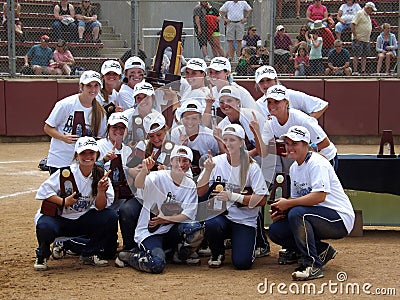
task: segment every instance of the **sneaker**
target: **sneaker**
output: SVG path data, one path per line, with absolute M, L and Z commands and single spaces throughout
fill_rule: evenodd
M 278 264 L 283 265 L 297 263 L 301 256 L 300 254 L 293 250 L 287 249 L 280 249 L 279 252 Z
M 120 268 L 124 268 L 125 266 L 125 262 L 120 259 L 119 256 L 118 254 L 114 262 L 114 266 Z
M 209 259 L 208 264 L 210 268 L 219 268 L 221 267 L 223 262 L 225 258 L 225 256 L 221 254 L 216 257 L 213 256 Z
M 198 250 L 198 254 L 203 257 L 206 257 L 211 256 L 211 251 L 209 247 L 208 246 L 204 248 L 201 248 Z
M 270 249 L 269 247 L 265 248 L 261 247 L 257 247 L 259 248 L 256 248 L 255 253 L 255 257 L 258 258 L 270 255 Z
M 204 61 L 207 62 L 211 62 L 211 59 L 208 55 L 204 57 Z
M 71 250 L 66 250 L 66 254 L 72 256 L 79 256 L 79 253 L 74 252 Z
M 90 265 L 98 267 L 102 267 L 110 265 L 109 264 L 107 260 L 100 259 L 97 255 L 87 256 L 83 256 L 81 255 L 79 259 L 80 259 L 81 262 L 86 265 Z
M 99 39 L 93 39 L 92 42 L 95 43 L 101 43 L 101 40 Z
M 35 262 L 34 265 L 34 270 L 37 271 L 44 271 L 48 269 L 47 262 L 47 258 L 37 257 Z
M 325 266 L 330 260 L 334 259 L 338 252 L 330 245 L 328 245 L 328 247 L 320 254 L 319 255 L 319 259 L 321 260 L 322 264 L 322 266 Z
M 54 242 L 53 245 L 52 251 L 52 255 L 53 259 L 57 260 L 63 258 L 65 256 L 66 252 L 66 250 L 64 248 L 63 242 Z
M 292 273 L 292 279 L 295 280 L 299 281 L 310 280 L 314 279 L 321 278 L 324 276 L 321 268 L 316 268 L 310 266 L 306 266 L 304 270 L 300 271 L 296 271 Z
M 358 76 L 361 74 L 358 72 L 354 72 L 353 71 L 352 76 Z
M 201 261 L 197 253 L 193 253 L 188 259 L 184 260 L 182 260 L 180 259 L 177 251 L 175 251 L 172 260 L 175 264 L 185 264 L 193 266 L 196 266 L 201 264 Z

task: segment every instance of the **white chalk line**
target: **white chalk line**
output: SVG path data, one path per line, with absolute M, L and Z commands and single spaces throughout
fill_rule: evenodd
M 28 163 L 37 162 L 37 160 L 32 160 L 28 161 L 0 161 L 0 164 L 4 164 L 19 163 Z
M 26 191 L 22 192 L 19 192 L 11 194 L 0 196 L 0 200 L 6 198 L 14 197 L 22 195 L 31 193 L 36 192 L 37 192 L 37 189 L 34 189 Z

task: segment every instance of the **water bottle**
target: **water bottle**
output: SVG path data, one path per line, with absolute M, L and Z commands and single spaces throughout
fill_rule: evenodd
M 76 134 L 78 137 L 82 137 L 83 132 L 82 127 L 82 125 L 81 124 L 77 124 L 76 129 Z

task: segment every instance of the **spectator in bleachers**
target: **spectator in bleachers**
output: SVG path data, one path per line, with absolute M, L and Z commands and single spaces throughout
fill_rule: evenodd
M 24 34 L 23 31 L 23 26 L 20 18 L 21 12 L 21 6 L 19 2 L 18 4 L 18 0 L 14 0 L 14 12 L 15 28 L 15 32 L 20 39 L 25 40 Z M 3 18 L 2 23 L 7 33 L 7 5 L 6 1 L 3 5 Z
M 54 40 L 57 41 L 62 38 L 62 32 L 69 32 L 68 38 L 63 39 L 70 42 L 76 41 L 77 33 L 77 26 L 75 22 L 75 10 L 73 5 L 67 2 L 69 0 L 62 0 L 54 6 L 54 14 L 55 20 L 53 24 L 54 34 Z
M 341 5 L 338 11 L 337 18 L 338 21 L 335 27 L 336 38 L 339 40 L 341 39 L 341 35 L 342 31 L 350 27 L 351 22 L 353 18 L 358 11 L 362 9 L 360 5 L 355 1 L 357 0 L 344 0 L 345 3 Z
M 304 47 L 299 47 L 295 58 L 294 60 L 295 76 L 305 76 L 308 74 L 309 62 L 309 57 L 307 49 Z
M 211 61 L 211 59 L 208 54 L 207 48 L 208 34 L 207 30 L 208 24 L 207 26 L 206 16 L 208 8 L 208 2 L 206 1 L 201 1 L 194 7 L 193 12 L 193 23 L 195 31 L 202 54 L 205 61 Z
M 254 75 L 255 71 L 255 70 L 264 65 L 268 65 L 269 61 L 269 57 L 267 49 L 262 46 L 257 46 L 256 49 L 256 54 L 251 56 L 249 62 L 250 66 L 252 70 L 252 75 Z
M 235 70 L 238 76 L 242 76 L 253 75 L 254 73 L 250 65 L 251 51 L 251 49 L 249 48 L 243 48 L 242 50 L 242 54 L 239 58 L 238 63 Z
M 383 32 L 377 37 L 376 49 L 378 53 L 377 73 L 380 73 L 383 60 L 385 58 L 385 72 L 388 76 L 390 69 L 391 58 L 396 58 L 396 51 L 398 47 L 397 40 L 395 34 L 390 32 L 391 26 L 387 22 L 382 25 Z
M 247 34 L 244 35 L 242 41 L 242 47 L 254 47 L 254 49 L 262 43 L 261 38 L 256 32 L 258 31 L 254 25 L 250 25 L 247 30 Z
M 234 57 L 234 48 L 233 43 L 235 39 L 237 42 L 237 57 L 239 57 L 242 52 L 241 51 L 242 38 L 244 34 L 244 24 L 246 23 L 252 12 L 251 6 L 245 1 L 232 0 L 234 1 L 226 1 L 220 9 L 220 14 L 224 19 L 226 26 L 226 38 L 228 42 L 228 52 L 226 57 L 233 59 Z M 244 11 L 248 12 L 245 17 Z
M 307 39 L 310 47 L 310 75 L 323 75 L 324 71 L 323 67 L 322 54 L 322 48 L 323 42 L 322 38 L 318 35 L 318 30 L 314 29 L 310 30 L 310 35 Z
M 327 19 L 328 21 L 328 13 L 327 8 L 326 6 L 321 4 L 321 0 L 314 0 L 314 4 L 309 5 L 306 12 L 307 25 L 310 27 L 316 20 L 321 20 L 324 25 L 328 27 Z
M 85 42 L 84 33 L 87 32 L 91 32 L 92 36 L 92 40 L 89 42 L 97 43 L 101 43 L 99 36 L 101 27 L 101 23 L 97 19 L 97 12 L 95 7 L 90 4 L 90 0 L 82 0 L 82 4 L 76 9 L 76 17 L 78 21 L 78 39 L 79 43 Z
M 329 52 L 333 47 L 333 46 L 335 39 L 333 34 L 331 30 L 323 25 L 323 24 L 320 20 L 317 20 L 311 25 L 310 29 L 314 29 L 318 31 L 318 35 L 322 38 L 323 42 L 322 51 L 322 56 L 325 57 L 327 56 Z
M 208 2 L 208 7 L 206 17 L 207 24 L 208 38 L 214 57 L 220 56 L 224 56 L 224 51 L 221 45 L 220 40 L 221 33 L 220 32 L 219 23 L 221 19 L 218 9 L 214 7 Z
M 358 11 L 355 16 L 351 22 L 352 38 L 353 60 L 353 75 L 359 75 L 358 70 L 358 62 L 360 56 L 361 58 L 361 73 L 366 75 L 366 65 L 367 57 L 370 53 L 370 38 L 372 30 L 372 25 L 370 16 L 372 12 L 377 10 L 373 2 L 367 2 L 362 10 Z
M 72 54 L 68 49 L 66 42 L 63 40 L 59 40 L 57 43 L 56 48 L 53 54 L 54 60 L 56 64 L 55 68 L 60 70 L 62 75 L 70 75 L 71 71 L 71 67 L 75 62 L 74 58 Z
M 277 4 L 278 18 L 282 18 L 282 12 L 283 0 L 278 0 Z M 296 18 L 299 19 L 300 17 L 300 0 L 296 0 Z
M 309 27 L 306 25 L 302 25 L 304 26 L 301 26 L 299 33 L 296 37 L 295 42 L 294 40 L 294 45 L 292 48 L 292 53 L 297 53 L 299 47 L 302 47 L 308 49 L 306 38 L 306 34 L 307 36 L 309 33 Z M 291 55 L 292 57 L 292 54 Z
M 352 71 L 350 67 L 350 54 L 348 50 L 343 48 L 342 41 L 337 39 L 334 43 L 334 48 L 329 52 L 328 59 L 328 68 L 325 69 L 325 75 L 343 75 L 350 76 Z
M 274 36 L 274 45 L 275 69 L 280 73 L 287 73 L 288 65 L 291 58 L 292 41 L 289 35 L 285 33 L 285 29 L 283 25 L 278 25 L 276 29 L 276 33 Z
M 25 62 L 24 66 L 29 68 L 29 62 L 30 60 L 30 65 L 35 75 L 57 75 L 57 70 L 49 66 L 54 63 L 53 53 L 52 49 L 48 45 L 49 41 L 49 37 L 47 35 L 43 35 L 40 40 L 40 44 L 35 45 L 30 48 L 24 58 L 24 62 Z

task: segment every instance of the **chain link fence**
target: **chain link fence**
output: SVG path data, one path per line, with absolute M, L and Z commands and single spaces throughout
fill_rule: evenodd
M 360 60 L 355 70 L 353 58 L 355 54 L 352 45 L 351 30 L 344 25 L 351 19 L 345 15 L 359 7 L 363 8 L 367 1 L 361 0 L 352 5 L 354 9 L 344 8 L 345 4 L 349 5 L 354 1 L 326 0 L 322 1 L 298 0 L 269 0 L 241 1 L 231 4 L 235 1 L 175 1 L 119 0 L 78 1 L 6 0 L 3 12 L 3 25 L 0 29 L 0 72 L 6 75 L 19 76 L 24 68 L 28 74 L 30 69 L 25 67 L 25 56 L 33 46 L 41 44 L 41 37 L 46 36 L 50 37 L 47 45 L 53 51 L 64 51 L 57 39 L 62 38 L 74 58 L 74 62 L 70 64 L 70 72 L 56 71 L 58 75 L 78 75 L 80 70 L 89 69 L 99 71 L 102 63 L 107 59 L 117 59 L 141 52 L 146 54 L 145 62 L 150 69 L 156 50 L 163 19 L 183 21 L 184 58 L 200 57 L 208 60 L 215 56 L 229 56 L 237 76 L 253 76 L 255 69 L 261 65 L 273 65 L 281 75 L 316 76 L 324 75 L 330 69 L 328 63 L 329 51 L 340 48 L 334 46 L 334 40 L 340 37 L 343 42 L 341 47 L 349 52 L 349 67 L 353 69 L 351 73 L 363 73 L 376 76 L 388 73 L 392 75 L 397 73 L 397 62 L 395 45 L 390 45 L 393 55 L 381 54 L 381 62 L 378 62 L 377 39 L 383 34 L 382 25 L 386 23 L 390 24 L 391 37 L 389 42 L 393 43 L 393 35 L 398 41 L 399 1 L 389 0 L 376 1 L 376 12 L 371 13 L 372 29 L 369 41 L 370 50 L 366 54 L 365 61 Z M 322 49 L 320 57 L 313 50 L 310 54 L 312 40 L 322 36 Z M 297 57 L 298 48 L 303 48 L 311 61 L 311 67 L 304 58 Z M 326 12 L 318 18 L 319 6 L 326 6 Z M 311 29 L 316 29 L 316 36 L 311 35 Z M 321 22 L 311 23 L 319 18 L 325 19 Z M 75 18 L 60 17 L 63 13 Z M 387 68 L 385 59 L 391 58 Z M 199 23 L 197 23 L 195 15 L 199 15 Z M 343 71 L 337 75 L 348 75 Z M 6 26 L 15 22 L 15 26 Z

